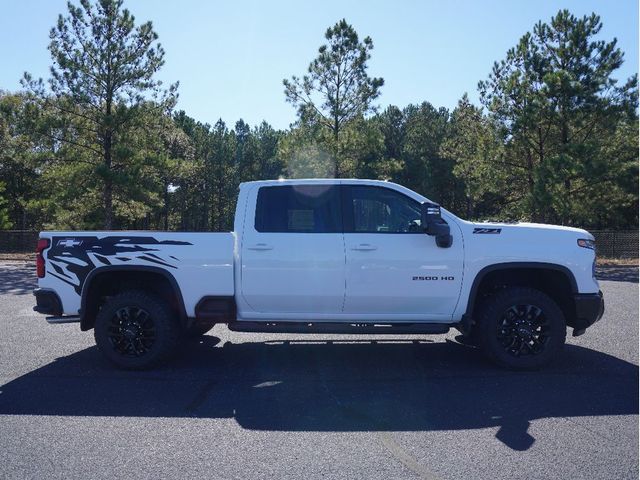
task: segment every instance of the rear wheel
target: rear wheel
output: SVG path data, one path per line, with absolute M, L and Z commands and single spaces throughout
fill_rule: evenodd
M 566 327 L 564 315 L 556 303 L 547 295 L 535 289 L 523 287 L 510 287 L 502 290 L 487 299 L 481 307 L 477 323 L 479 345 L 485 354 L 496 363 L 507 368 L 524 370 L 540 368 L 553 360 L 562 349 L 566 338 Z
M 162 362 L 174 352 L 179 338 L 179 326 L 169 306 L 160 297 L 143 291 L 127 291 L 111 297 L 101 308 L 96 318 L 94 333 L 95 340 L 98 347 L 108 360 L 123 369 L 144 369 L 152 367 Z

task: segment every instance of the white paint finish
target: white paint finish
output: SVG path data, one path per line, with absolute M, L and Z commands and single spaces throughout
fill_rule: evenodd
M 248 189 L 247 195 L 248 199 L 242 237 L 241 260 L 241 290 L 244 303 L 239 309 L 242 317 L 261 317 L 261 314 L 302 314 L 306 313 L 333 314 L 341 313 L 344 300 L 345 259 L 343 235 L 338 233 L 264 233 L 256 231 L 254 225 L 255 209 L 258 188 Z
M 592 267 L 595 257 L 595 252 L 589 249 L 577 247 L 578 238 L 594 239 L 592 235 L 581 229 L 551 225 L 533 224 L 474 223 L 457 219 L 465 241 L 465 274 L 459 303 L 454 313 L 454 318 L 460 318 L 465 313 L 474 279 L 485 267 L 509 263 L 529 263 L 552 264 L 569 270 L 574 276 L 579 293 L 597 293 L 601 288 L 592 273 Z M 473 234 L 474 228 L 501 228 L 500 235 L 486 234 Z
M 271 313 L 340 313 L 343 305 L 345 264 L 342 234 L 303 234 L 245 232 L 242 253 L 242 296 L 254 312 Z
M 440 248 L 436 246 L 434 237 L 420 234 L 345 233 L 347 264 L 346 291 L 344 313 L 351 314 L 385 314 L 389 315 L 422 313 L 425 319 L 444 316 L 450 317 L 457 303 L 462 279 L 463 249 L 459 233 L 454 231 L 454 241 L 451 248 Z M 376 249 L 366 250 L 357 249 L 364 244 Z
M 81 298 L 72 286 L 57 279 L 49 274 L 46 274 L 44 278 L 38 278 L 38 285 L 40 288 L 53 289 L 58 295 L 62 304 L 63 314 L 68 315 L 78 315 L 80 308 Z M 47 235 L 41 234 L 41 238 L 45 238 Z
M 170 240 L 192 243 L 189 245 L 151 245 L 151 253 L 158 254 L 165 258 L 174 257 L 178 260 L 170 259 L 176 268 L 162 267 L 174 277 L 180 288 L 185 304 L 187 315 L 194 316 L 195 305 L 204 295 L 234 295 L 234 273 L 233 275 L 235 234 L 231 233 L 188 233 L 139 231 L 115 232 L 102 231 L 98 232 L 41 232 L 41 238 L 64 237 L 79 237 L 88 236 L 101 238 L 109 236 L 133 236 L 152 237 L 159 241 Z M 77 315 L 80 308 L 81 297 L 71 285 L 63 282 L 52 275 L 52 262 L 47 257 L 48 250 L 44 252 L 47 263 L 47 275 L 37 283 L 40 287 L 54 289 L 60 297 L 66 315 Z M 136 266 L 161 267 L 157 264 L 140 258 L 141 255 L 123 255 L 131 260 L 120 260 L 114 256 L 108 257 L 112 266 Z M 95 254 L 89 253 L 89 256 L 99 268 L 102 264 L 95 258 Z M 72 277 L 71 282 L 77 284 L 76 279 Z
M 467 222 L 442 209 L 442 215 L 451 227 L 454 243 L 450 249 L 437 248 L 433 238 L 426 235 L 394 234 L 259 234 L 252 228 L 257 190 L 260 186 L 303 184 L 344 184 L 373 185 L 394 189 L 420 202 L 426 198 L 401 186 L 388 182 L 368 180 L 337 180 L 325 179 L 252 182 L 241 184 L 233 233 L 121 232 L 43 232 L 40 237 L 125 236 L 151 236 L 159 240 L 187 241 L 193 245 L 158 245 L 154 251 L 162 256 L 173 255 L 179 260 L 175 268 L 163 267 L 178 281 L 188 315 L 193 316 L 196 303 L 205 295 L 236 295 L 240 319 L 342 321 L 436 321 L 449 322 L 459 320 L 465 312 L 473 282 L 477 274 L 487 266 L 512 262 L 533 262 L 553 264 L 568 268 L 574 276 L 580 293 L 597 293 L 599 285 L 592 275 L 593 250 L 577 247 L 577 238 L 594 238 L 582 229 L 534 224 L 496 224 Z M 80 295 L 69 285 L 49 274 L 38 282 L 39 287 L 54 289 L 62 300 L 65 314 L 76 315 L 80 307 Z M 456 278 L 452 283 L 408 280 L 410 276 L 432 276 L 440 273 Z M 473 228 L 501 228 L 501 234 L 473 234 Z M 113 260 L 113 264 L 160 266 L 138 259 L 127 262 Z M 261 243 L 273 248 L 267 250 L 251 250 L 247 248 Z M 366 243 L 371 248 L 351 251 L 351 247 Z M 70 259 L 71 263 L 82 264 L 78 259 Z

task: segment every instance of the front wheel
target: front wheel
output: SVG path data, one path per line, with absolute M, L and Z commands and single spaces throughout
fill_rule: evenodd
M 120 368 L 137 370 L 149 368 L 162 362 L 174 352 L 180 335 L 179 325 L 170 308 L 160 297 L 143 291 L 127 291 L 116 295 L 107 300 L 100 310 L 96 318 L 94 333 L 96 344 L 105 357 Z
M 563 348 L 566 337 L 566 326 L 563 312 L 553 300 L 543 292 L 528 287 L 511 287 L 501 290 L 486 300 L 480 309 L 477 328 L 480 347 L 487 356 L 497 364 L 511 369 L 526 370 L 539 368 L 551 362 Z

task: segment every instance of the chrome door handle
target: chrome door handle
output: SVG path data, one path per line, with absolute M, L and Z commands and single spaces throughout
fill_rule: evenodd
M 356 246 L 351 248 L 352 250 L 361 251 L 372 251 L 377 249 L 377 246 L 369 244 L 360 244 Z
M 274 247 L 263 243 L 259 243 L 252 246 L 247 247 L 247 249 L 257 251 L 263 251 L 272 250 L 273 248 Z

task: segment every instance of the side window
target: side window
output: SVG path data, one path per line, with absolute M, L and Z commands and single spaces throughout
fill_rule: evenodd
M 255 223 L 255 229 L 259 232 L 320 233 L 333 233 L 342 232 L 342 221 L 338 187 L 333 185 L 300 185 L 290 186 L 277 186 L 261 187 L 258 193 L 257 199 Z
M 396 191 L 384 187 L 366 186 L 348 186 L 347 190 L 345 210 L 348 209 L 347 218 L 351 217 L 351 222 L 347 221 L 346 231 L 354 233 L 416 233 L 421 232 L 421 208 L 418 202 Z

